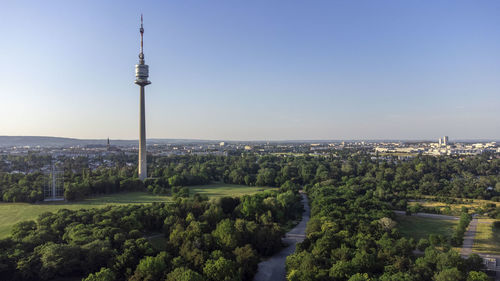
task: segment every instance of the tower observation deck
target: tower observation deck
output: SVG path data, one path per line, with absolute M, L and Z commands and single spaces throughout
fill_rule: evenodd
M 144 180 L 147 176 L 147 160 L 146 137 L 145 114 L 145 87 L 151 83 L 148 79 L 149 75 L 149 66 L 145 64 L 143 49 L 143 36 L 144 32 L 143 23 L 143 18 L 141 14 L 141 22 L 140 33 L 141 39 L 140 44 L 139 63 L 135 65 L 135 73 L 136 77 L 135 84 L 140 85 L 140 127 L 139 150 L 138 171 L 138 175 L 140 180 Z

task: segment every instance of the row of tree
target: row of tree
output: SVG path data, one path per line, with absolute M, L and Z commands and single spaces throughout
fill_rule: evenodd
M 288 181 L 300 185 L 314 184 L 327 181 L 336 186 L 348 183 L 352 186 L 371 187 L 380 198 L 387 194 L 398 194 L 402 199 L 406 196 L 415 197 L 422 195 L 431 195 L 445 197 L 476 198 L 483 199 L 498 199 L 500 194 L 500 160 L 487 155 L 468 157 L 464 159 L 451 156 L 436 157 L 428 156 L 420 156 L 408 161 L 396 160 L 392 161 L 380 160 L 368 154 L 355 153 L 342 155 L 342 157 L 285 157 L 281 156 L 245 154 L 238 156 L 199 156 L 195 155 L 164 157 L 151 157 L 149 165 L 150 176 L 154 179 L 143 184 L 137 180 L 136 167 L 127 166 L 124 160 L 117 159 L 113 168 L 102 168 L 92 171 L 83 165 L 84 161 L 80 158 L 63 160 L 63 165 L 70 168 L 65 169 L 64 186 L 68 200 L 77 200 L 91 195 L 129 190 L 149 190 L 157 194 L 171 192 L 172 187 L 205 184 L 216 181 L 254 186 L 280 186 Z M 0 199 L 9 202 L 34 202 L 43 199 L 43 187 L 49 180 L 39 173 L 25 175 L 0 172 Z

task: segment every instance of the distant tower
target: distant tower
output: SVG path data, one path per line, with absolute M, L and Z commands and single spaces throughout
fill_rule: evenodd
M 444 136 L 443 139 L 443 145 L 446 146 L 448 145 L 448 140 L 449 140 L 448 136 Z
M 141 13 L 141 25 L 140 29 L 141 39 L 139 59 L 139 64 L 136 64 L 135 68 L 136 76 L 135 84 L 140 85 L 140 128 L 139 149 L 139 153 L 138 174 L 140 180 L 144 180 L 147 176 L 147 160 L 146 139 L 145 116 L 145 95 L 144 88 L 151 83 L 148 79 L 149 75 L 149 67 L 145 63 L 143 49 L 143 35 L 144 31 L 143 24 L 143 18 Z

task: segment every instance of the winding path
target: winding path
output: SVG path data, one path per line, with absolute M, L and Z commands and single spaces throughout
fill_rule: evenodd
M 285 261 L 287 256 L 291 254 L 295 251 L 296 244 L 302 242 L 305 238 L 305 229 L 310 216 L 310 210 L 307 197 L 304 193 L 301 193 L 302 197 L 302 202 L 304 206 L 304 210 L 301 221 L 298 225 L 288 232 L 282 240 L 288 246 L 268 259 L 259 263 L 257 273 L 254 278 L 254 281 L 285 281 L 286 279 Z

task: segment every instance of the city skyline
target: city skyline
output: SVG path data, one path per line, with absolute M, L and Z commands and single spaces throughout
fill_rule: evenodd
M 424 139 L 433 140 L 445 135 L 455 139 L 500 139 L 500 52 L 500 31 L 496 28 L 500 22 L 495 12 L 500 9 L 500 3 L 493 1 L 470 2 L 458 1 L 403 3 L 397 1 L 365 2 L 361 5 L 338 2 L 318 2 L 313 5 L 293 1 L 270 3 L 258 1 L 251 4 L 226 1 L 214 3 L 128 3 L 122 7 L 116 4 L 91 1 L 78 3 L 22 1 L 7 1 L 6 23 L 0 29 L 9 42 L 0 56 L 6 66 L 0 72 L 2 109 L 0 113 L 0 135 L 42 135 L 94 139 L 137 139 L 137 88 L 131 83 L 137 50 L 137 19 L 141 12 L 145 13 L 148 29 L 148 44 L 146 48 L 155 81 L 146 100 L 148 138 L 237 140 Z

